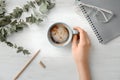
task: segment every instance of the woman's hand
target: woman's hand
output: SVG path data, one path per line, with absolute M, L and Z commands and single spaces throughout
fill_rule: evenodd
M 87 33 L 82 29 L 78 27 L 73 28 L 79 32 L 79 34 L 78 35 L 74 35 L 72 45 L 72 52 L 76 63 L 78 64 L 82 62 L 87 61 L 88 57 L 89 47 L 90 49 L 90 43 Z
M 89 56 L 88 52 L 89 54 L 90 45 L 90 41 L 86 32 L 82 29 L 78 27 L 73 28 L 79 32 L 79 34 L 78 35 L 74 35 L 73 37 L 72 46 L 72 51 L 75 61 L 77 65 L 78 71 L 80 75 L 80 80 L 90 80 L 90 75 L 88 61 L 88 54 Z

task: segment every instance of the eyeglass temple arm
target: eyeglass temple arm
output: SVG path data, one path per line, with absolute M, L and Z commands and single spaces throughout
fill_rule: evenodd
M 96 6 L 91 5 L 83 3 L 84 2 L 79 2 L 79 4 L 83 4 L 81 5 L 85 6 L 96 9 L 99 11 L 102 11 L 103 13 L 103 11 L 108 13 L 112 15 L 113 15 L 113 12 L 112 11 L 101 8 L 100 8 Z

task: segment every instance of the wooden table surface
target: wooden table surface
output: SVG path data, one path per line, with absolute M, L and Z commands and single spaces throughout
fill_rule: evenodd
M 7 39 L 10 40 L 10 41 L 23 46 L 28 49 L 34 54 L 37 50 L 41 49 L 40 53 L 34 61 L 30 65 L 20 77 L 18 80 L 79 80 L 78 75 L 71 51 L 71 44 L 65 47 L 61 48 L 57 48 L 53 46 L 48 42 L 47 35 L 47 31 L 50 25 L 56 22 L 63 22 L 69 25 L 71 28 L 75 26 L 79 26 L 84 29 L 88 34 L 90 38 L 92 46 L 91 47 L 90 56 L 90 60 L 89 60 L 92 79 L 93 80 L 120 80 L 120 37 L 117 38 L 113 40 L 107 44 L 103 45 L 99 43 L 89 24 L 88 23 L 81 12 L 80 10 L 79 15 L 77 14 L 74 7 L 74 0 L 56 0 L 56 4 L 55 8 L 50 11 L 47 18 L 45 18 L 45 21 L 38 26 L 34 24 L 31 25 L 27 28 L 22 31 L 12 35 Z M 33 54 L 29 55 L 24 55 L 21 53 L 17 54 L 15 50 L 7 46 L 3 43 L 0 43 L 0 80 L 12 80 L 15 76 L 21 69 L 27 61 L 31 58 Z M 22 5 L 27 1 L 25 0 L 7 0 L 8 5 L 7 6 L 8 10 L 10 11 L 17 6 Z M 46 66 L 46 69 L 43 69 L 39 64 L 40 59 L 41 60 L 42 60 Z

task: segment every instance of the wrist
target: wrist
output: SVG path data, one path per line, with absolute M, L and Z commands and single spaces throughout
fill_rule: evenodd
M 88 60 L 84 60 L 76 63 L 78 68 L 79 67 L 86 65 L 87 63 L 88 65 Z
M 84 57 L 85 58 L 78 59 L 75 61 L 77 65 L 78 64 L 83 64 L 88 62 L 88 58 Z

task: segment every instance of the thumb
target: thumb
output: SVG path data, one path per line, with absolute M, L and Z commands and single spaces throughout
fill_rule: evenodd
M 76 48 L 77 46 L 77 35 L 74 35 L 73 37 L 72 44 L 72 48 Z

